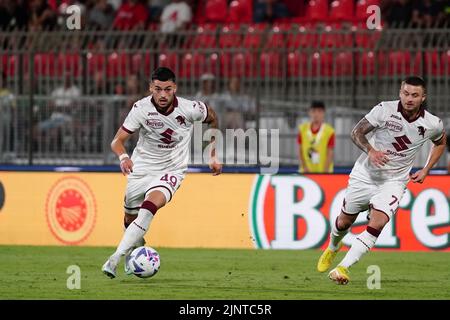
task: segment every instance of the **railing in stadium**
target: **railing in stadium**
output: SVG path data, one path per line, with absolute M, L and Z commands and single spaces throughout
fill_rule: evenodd
M 2 82 L 9 91 L 3 91 L 0 97 L 0 163 L 27 164 L 111 164 L 116 162 L 109 148 L 109 143 L 133 100 L 146 94 L 149 75 L 154 68 L 161 65 L 172 67 L 178 76 L 179 94 L 193 98 L 200 89 L 202 74 L 209 73 L 216 75 L 213 81 L 217 94 L 208 98 L 222 117 L 227 113 L 223 98 L 231 79 L 239 78 L 242 98 L 248 99 L 249 110 L 237 109 L 243 116 L 243 127 L 276 128 L 280 130 L 280 160 L 282 165 L 294 165 L 298 162 L 296 141 L 297 125 L 307 119 L 307 110 L 311 100 L 323 100 L 327 106 L 327 120 L 336 127 L 337 146 L 335 154 L 335 166 L 351 166 L 359 152 L 349 139 L 349 132 L 358 119 L 381 100 L 396 99 L 401 79 L 410 74 L 422 75 L 428 82 L 428 105 L 431 111 L 450 123 L 450 34 L 447 29 L 390 29 L 368 30 L 360 26 L 312 26 L 291 24 L 275 26 L 256 25 L 200 27 L 173 35 L 169 35 L 154 31 L 130 32 L 109 31 L 105 32 L 89 31 L 26 33 L 22 32 L 0 32 L 0 72 L 3 76 Z M 72 83 L 77 87 L 72 97 L 58 97 L 55 90 L 65 82 Z M 426 151 L 419 158 L 418 163 L 425 161 Z

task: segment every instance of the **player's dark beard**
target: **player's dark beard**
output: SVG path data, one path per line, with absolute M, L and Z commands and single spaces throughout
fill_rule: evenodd
M 173 106 L 173 98 L 172 101 L 167 107 L 161 107 L 157 102 L 152 99 L 154 101 L 152 101 L 155 106 L 155 107 L 159 113 L 164 114 L 164 115 L 167 114 L 172 110 Z

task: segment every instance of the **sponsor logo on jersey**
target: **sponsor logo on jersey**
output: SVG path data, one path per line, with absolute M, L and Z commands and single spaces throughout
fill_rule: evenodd
M 401 120 L 401 117 L 397 115 L 391 114 L 391 118 L 394 118 L 398 120 Z
M 148 112 L 148 114 L 146 115 L 151 116 L 158 116 L 159 115 L 158 112 Z
M 404 136 L 396 137 L 395 138 L 396 142 L 392 144 L 396 150 L 398 152 L 406 150 L 409 148 L 407 145 L 412 143 L 406 135 L 402 135 Z
M 186 125 L 186 122 L 184 117 L 180 115 L 176 117 L 176 119 L 180 125 Z
M 396 132 L 400 132 L 404 129 L 403 128 L 402 124 L 399 123 L 394 121 L 386 121 L 386 127 L 391 131 Z
M 147 119 L 146 121 L 146 125 L 153 129 L 160 129 L 164 127 L 164 123 L 161 120 L 157 119 Z
M 46 204 L 46 216 L 49 229 L 56 239 L 65 244 L 75 245 L 81 242 L 88 238 L 95 225 L 96 213 L 96 207 L 94 194 L 83 180 L 75 177 L 64 177 L 55 183 L 48 193 Z
M 424 138 L 425 133 L 426 129 L 422 126 L 418 126 L 417 128 L 420 136 L 422 136 Z
M 391 155 L 402 157 L 406 157 L 406 155 L 401 153 L 396 152 L 388 149 L 386 152 Z

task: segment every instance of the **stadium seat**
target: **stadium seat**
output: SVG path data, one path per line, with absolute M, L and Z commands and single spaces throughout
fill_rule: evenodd
M 226 23 L 228 19 L 227 14 L 228 8 L 227 4 L 227 0 L 206 0 L 204 13 L 205 17 L 205 22 L 220 23 Z
M 147 76 L 151 74 L 152 70 L 154 70 L 155 66 L 155 64 L 154 57 L 152 53 L 147 52 L 142 54 L 138 53 L 134 54 L 131 58 L 131 73 L 136 74 L 143 72 L 142 73 Z
M 242 37 L 240 31 L 239 33 L 240 28 L 240 24 L 227 24 L 229 25 L 224 25 L 221 29 L 219 39 L 219 47 L 222 48 L 237 48 L 241 45 L 242 41 Z
M 80 58 L 78 54 L 76 53 L 61 53 L 57 55 L 56 66 L 56 74 L 60 77 L 66 75 L 70 75 L 74 77 L 78 77 L 81 76 L 81 69 Z
M 165 52 L 167 53 L 162 53 L 158 55 L 158 67 L 167 67 L 171 69 L 177 74 L 179 73 L 179 60 L 178 55 L 174 52 Z
M 326 25 L 319 35 L 318 33 L 320 47 L 326 48 L 329 47 L 352 47 L 353 41 L 351 34 L 346 32 L 342 32 L 341 24 L 337 23 L 332 23 Z
M 256 72 L 255 55 L 247 51 L 244 53 L 237 53 L 232 56 L 232 60 L 231 65 L 232 68 L 231 73 L 232 76 L 243 77 L 243 76 L 248 77 L 256 77 Z
M 289 77 L 293 77 L 306 76 L 307 74 L 307 57 L 308 57 L 306 53 L 301 53 L 297 51 L 293 52 L 289 52 L 287 58 L 287 74 Z
M 391 51 L 387 54 L 387 58 L 381 63 L 380 74 L 384 76 L 401 76 L 408 75 L 412 73 L 417 74 L 421 74 L 421 57 L 420 53 L 415 54 L 413 58 L 412 55 L 409 51 Z
M 333 70 L 333 74 L 337 76 L 351 76 L 353 73 L 353 56 L 352 52 L 346 51 L 341 51 L 343 52 L 339 52 L 335 53 L 334 57 Z
M 270 77 L 277 78 L 281 77 L 282 73 L 282 61 L 279 53 L 277 52 L 263 52 L 260 56 L 260 67 L 261 77 Z
M 238 23 L 247 24 L 252 23 L 253 19 L 253 15 L 252 10 L 253 10 L 252 1 L 250 0 L 233 0 L 229 5 L 228 18 L 228 22 L 231 23 Z
M 216 75 L 219 75 L 220 73 L 220 65 L 219 56 L 217 53 L 214 53 L 210 54 L 205 57 L 205 61 L 204 72 L 209 73 Z
M 328 0 L 310 0 L 308 3 L 306 11 L 306 16 L 305 18 L 313 22 L 322 22 L 327 20 L 328 18 Z
M 56 59 L 53 53 L 38 53 L 34 55 L 34 71 L 36 76 L 49 76 L 51 77 L 55 76 L 55 63 Z
M 378 28 L 374 30 L 370 30 L 366 28 L 365 22 L 363 23 L 357 23 L 352 26 L 352 30 L 355 34 L 355 40 L 357 47 L 374 49 L 376 47 L 377 43 L 381 37 L 381 33 L 383 29 L 382 25 Z
M 190 44 L 188 44 L 190 48 L 209 48 L 216 47 L 216 37 L 217 25 L 215 24 L 207 23 L 209 24 L 205 24 L 197 26 L 195 34 L 194 33 L 193 38 Z
M 362 22 L 366 22 L 368 17 L 369 17 L 369 13 L 367 13 L 367 8 L 372 5 L 375 5 L 380 6 L 380 0 L 358 0 L 356 4 L 355 13 L 355 19 L 358 21 Z
M 107 76 L 110 77 L 124 77 L 128 74 L 130 73 L 130 68 L 128 60 L 128 54 L 124 53 L 120 53 L 114 52 L 107 56 Z
M 290 26 L 285 24 L 280 24 L 282 25 L 274 25 L 269 32 L 267 40 L 264 45 L 268 48 L 282 48 L 286 46 L 285 33 L 287 33 L 290 28 Z
M 441 71 L 443 75 L 450 75 L 450 50 L 445 51 L 447 52 L 442 53 L 441 58 L 441 67 L 442 71 Z
M 264 32 L 267 27 L 267 25 L 263 23 L 259 24 L 248 25 L 243 41 L 243 46 L 246 48 L 257 48 L 261 45 Z
M 321 76 L 328 77 L 332 75 L 333 56 L 331 52 L 315 52 L 310 55 L 308 63 L 308 75 L 315 77 Z
M 289 32 L 287 36 L 287 47 L 290 49 L 294 49 L 302 47 L 302 48 L 306 47 L 317 46 L 317 33 L 313 31 L 315 30 L 311 24 L 304 24 L 302 25 L 295 25 L 293 33 Z
M 195 52 L 197 53 L 187 53 L 183 55 L 181 63 L 180 77 L 185 78 L 200 77 L 204 71 L 205 63 L 205 57 L 203 54 Z
M 105 69 L 106 60 L 105 55 L 96 53 L 89 52 L 87 55 L 87 59 L 88 73 L 89 75 L 93 75 L 98 72 L 103 72 Z
M 329 19 L 332 21 L 340 21 L 338 22 L 347 21 L 353 21 L 354 19 L 354 0 L 336 0 L 331 3 L 331 5 L 329 15 Z
M 232 76 L 233 68 L 233 67 L 231 64 L 231 54 L 226 52 L 223 52 L 219 54 L 220 72 L 220 76 L 224 78 L 228 78 Z
M 444 70 L 440 64 L 441 64 L 440 58 L 439 57 L 439 53 L 436 51 L 426 51 L 424 54 L 424 63 L 425 73 L 434 75 L 434 76 L 438 75 L 442 75 Z

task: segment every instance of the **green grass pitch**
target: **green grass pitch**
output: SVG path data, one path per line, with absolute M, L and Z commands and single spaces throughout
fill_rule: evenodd
M 67 247 L 0 246 L 0 299 L 169 299 L 173 300 L 182 299 L 256 299 L 283 300 L 294 299 L 298 300 L 311 299 L 450 299 L 450 253 L 440 252 L 423 253 L 407 252 L 370 252 L 356 265 L 351 269 L 351 283 L 346 286 L 338 286 L 327 279 L 327 275 L 318 273 L 315 269 L 317 260 L 320 254 L 319 250 L 298 251 L 294 250 L 277 250 L 179 249 L 157 248 L 161 257 L 161 269 L 155 277 L 148 279 L 141 279 L 134 276 L 125 276 L 122 263 L 118 270 L 118 277 L 112 280 L 101 273 L 100 268 L 108 256 L 113 252 L 113 248 Z M 75 264 L 81 268 L 81 288 L 72 290 L 67 289 L 67 267 Z M 369 265 L 378 265 L 381 270 L 381 289 L 368 290 L 367 279 L 371 275 L 366 272 Z M 339 253 L 337 261 L 343 257 L 344 253 Z

